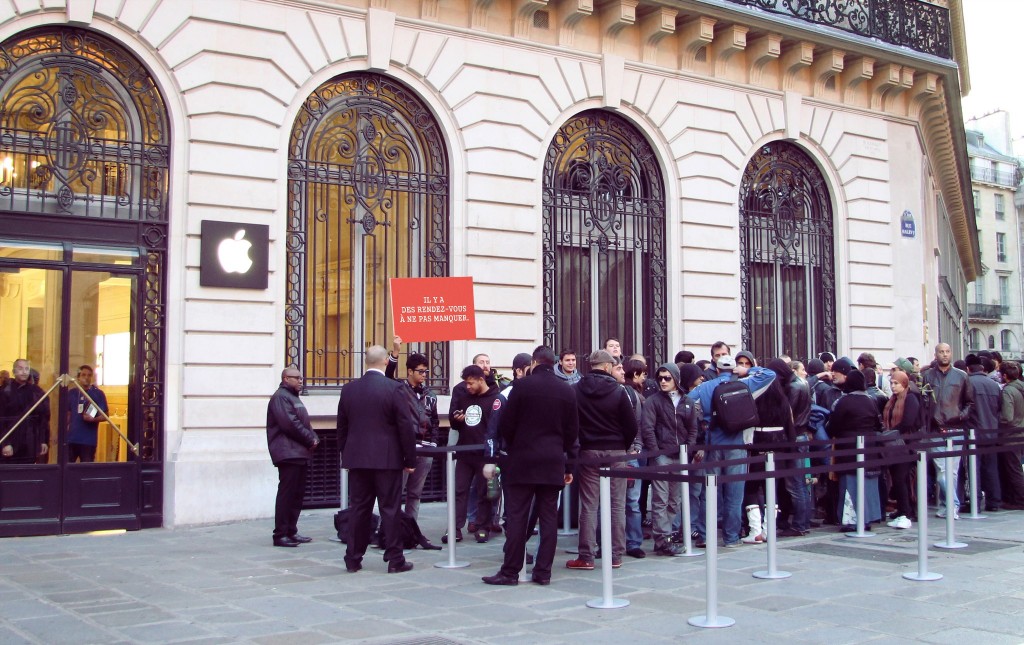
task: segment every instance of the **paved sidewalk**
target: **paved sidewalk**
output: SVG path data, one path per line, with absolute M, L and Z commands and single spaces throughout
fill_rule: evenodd
M 486 544 L 459 543 L 458 557 L 472 566 L 448 571 L 431 565 L 446 558 L 446 552 L 414 550 L 406 554 L 417 568 L 406 574 L 388 575 L 378 552 L 368 552 L 363 571 L 348 575 L 342 561 L 342 545 L 332 541 L 332 510 L 304 512 L 299 529 L 316 540 L 297 549 L 272 548 L 270 519 L 177 530 L 151 530 L 119 534 L 0 539 L 0 643 L 288 643 L 567 643 L 608 644 L 690 642 L 741 643 L 966 643 L 1024 643 L 1024 512 L 999 512 L 984 520 L 956 522 L 957 537 L 971 546 L 958 551 L 931 550 L 930 570 L 946 576 L 938 582 L 910 582 L 900 575 L 916 569 L 916 531 L 878 530 L 878 537 L 858 541 L 821 528 L 808 537 L 780 541 L 779 568 L 794 573 L 788 580 L 764 581 L 750 575 L 766 566 L 764 546 L 719 551 L 719 614 L 736 619 L 735 627 L 709 631 L 688 626 L 687 618 L 705 613 L 705 558 L 629 558 L 615 574 L 615 595 L 630 600 L 629 607 L 613 610 L 588 609 L 584 602 L 601 596 L 601 571 L 571 571 L 563 568 L 576 538 L 561 537 L 552 586 L 486 587 L 479 578 L 497 571 L 503 537 Z M 439 542 L 445 515 L 444 504 L 424 504 L 420 521 L 430 539 Z M 928 525 L 934 542 L 940 538 L 945 525 L 932 517 Z

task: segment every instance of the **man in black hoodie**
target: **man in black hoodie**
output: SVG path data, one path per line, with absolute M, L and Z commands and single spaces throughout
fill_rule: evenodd
M 637 425 L 627 393 L 611 373 L 617 361 L 607 350 L 597 350 L 590 355 L 589 362 L 592 369 L 575 386 L 579 423 L 580 460 L 608 458 L 611 467 L 621 467 L 627 458 L 627 452 L 637 434 Z M 596 552 L 596 532 L 599 501 L 600 464 L 582 463 L 576 468 L 579 485 L 579 545 L 578 558 L 568 561 L 566 567 L 572 569 L 593 569 Z M 620 478 L 611 478 L 611 491 L 612 566 L 619 567 L 626 549 L 625 538 L 625 518 L 626 482 Z
M 469 365 L 462 371 L 461 376 L 465 387 L 453 389 L 449 414 L 450 428 L 459 433 L 457 446 L 484 445 L 490 415 L 502 406 L 497 385 L 488 383 L 483 369 L 477 365 Z M 462 526 L 466 522 L 468 499 L 471 494 L 477 495 L 477 518 L 492 518 L 492 503 L 486 497 L 486 480 L 481 476 L 476 478 L 477 485 L 471 489 L 475 475 L 481 473 L 484 462 L 484 451 L 482 447 L 479 451 L 465 451 L 456 453 L 456 541 L 462 541 Z M 489 521 L 474 533 L 478 542 L 487 542 L 489 538 L 488 531 L 482 527 L 489 525 Z M 442 536 L 442 542 L 447 543 L 448 535 Z

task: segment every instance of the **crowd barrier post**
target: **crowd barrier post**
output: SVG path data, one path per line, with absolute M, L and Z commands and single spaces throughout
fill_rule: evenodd
M 945 471 L 946 491 L 945 499 L 946 503 L 946 537 L 945 542 L 938 542 L 933 545 L 938 548 L 949 549 L 957 549 L 966 548 L 968 544 L 956 541 L 954 523 L 957 510 L 954 500 L 955 490 L 954 478 L 955 474 L 952 467 L 952 458 L 950 454 L 953 450 L 953 438 L 947 438 L 946 443 Z
M 968 468 L 970 487 L 970 506 L 971 510 L 970 514 L 963 517 L 966 519 L 986 519 L 986 515 L 980 514 L 979 503 L 979 497 L 980 483 L 977 456 L 973 451 L 977 448 L 976 439 L 976 429 L 968 429 L 968 447 L 972 451 L 968 458 Z
M 777 571 L 776 566 L 776 510 L 777 497 L 776 488 L 774 453 L 769 451 L 766 455 L 765 473 L 766 477 L 765 484 L 766 510 L 765 514 L 767 538 L 767 570 L 754 572 L 752 576 L 759 579 L 783 579 L 791 577 L 792 573 L 785 571 Z
M 562 496 L 562 528 L 557 533 L 558 536 L 570 536 L 577 535 L 577 531 L 571 528 L 571 492 L 570 485 L 566 484 L 563 489 Z
M 861 465 L 856 470 L 856 494 L 857 498 L 856 507 L 856 531 L 845 533 L 846 537 L 853 538 L 867 538 L 876 537 L 876 534 L 865 530 L 865 468 Z M 861 464 L 865 461 L 865 456 L 863 452 L 865 445 L 865 437 L 861 435 L 856 437 L 856 446 L 858 453 L 856 456 L 856 461 Z
M 941 579 L 942 574 L 928 572 L 927 558 L 928 546 L 927 523 L 927 454 L 925 450 L 918 451 L 916 493 L 917 491 L 918 539 L 918 570 L 914 572 L 907 572 L 903 574 L 903 578 L 914 581 L 933 581 Z
M 689 498 L 690 486 L 688 481 L 685 480 L 680 483 L 681 489 L 681 507 L 682 513 L 681 532 L 683 536 L 683 544 L 684 548 L 683 552 L 677 555 L 684 557 L 692 557 L 704 555 L 700 552 L 693 550 L 692 540 L 691 511 Z M 686 444 L 680 444 L 680 464 L 685 465 L 689 464 L 688 455 L 688 450 Z M 682 470 L 683 474 L 688 475 L 690 470 Z
M 611 503 L 611 483 L 606 468 L 602 468 L 599 483 L 601 538 L 602 597 L 586 601 L 586 606 L 590 608 L 607 609 L 614 609 L 626 607 L 630 604 L 628 600 L 613 597 L 613 561 Z
M 455 467 L 454 452 L 450 450 L 446 452 L 446 498 L 447 510 L 448 560 L 434 563 L 434 567 L 450 569 L 469 567 L 469 562 L 456 562 L 456 516 L 455 499 L 456 495 L 455 488 Z
M 349 472 L 347 468 L 342 468 L 340 475 L 340 510 L 346 510 L 349 506 Z
M 688 619 L 688 624 L 696 627 L 709 628 L 722 628 L 729 627 L 735 624 L 735 619 L 718 615 L 717 608 L 717 542 L 718 538 L 717 481 L 717 475 L 709 474 L 706 479 L 705 490 L 705 510 L 706 542 L 706 611 L 705 615 L 695 616 Z

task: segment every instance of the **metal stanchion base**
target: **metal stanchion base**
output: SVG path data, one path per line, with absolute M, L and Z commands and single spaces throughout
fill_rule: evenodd
M 845 537 L 850 538 L 873 538 L 879 535 L 869 531 L 866 531 L 862 533 L 852 532 L 848 532 L 844 534 Z
M 706 615 L 700 615 L 688 619 L 687 623 L 695 627 L 708 628 L 724 628 L 734 626 L 736 621 L 730 617 L 718 616 L 710 621 Z
M 675 557 L 696 557 L 705 555 L 703 551 L 696 550 L 692 550 L 688 552 L 685 551 L 674 556 Z
M 915 581 L 935 581 L 943 578 L 942 574 L 933 573 L 929 572 L 922 575 L 918 572 L 908 572 L 901 575 L 905 579 Z
M 951 543 L 945 542 L 941 542 L 933 543 L 933 546 L 937 548 L 948 549 L 960 549 L 965 548 L 969 546 L 968 544 L 961 542 L 957 542 L 955 541 Z
M 792 576 L 791 572 L 783 571 L 776 571 L 773 573 L 766 570 L 764 571 L 758 571 L 753 573 L 752 576 L 759 579 L 784 579 Z
M 631 603 L 628 600 L 619 598 L 610 598 L 607 602 L 602 598 L 598 598 L 596 599 L 589 600 L 585 603 L 588 608 L 606 609 L 614 609 L 626 607 Z
M 980 514 L 975 515 L 971 514 L 972 515 L 964 515 L 960 516 L 960 520 L 975 520 L 986 519 L 987 517 L 986 515 Z
M 557 535 L 562 537 L 569 536 L 574 536 L 578 535 L 578 531 L 574 529 L 561 529 L 557 531 Z
M 443 561 L 441 562 L 436 562 L 433 566 L 436 568 L 450 569 L 461 568 L 465 568 L 470 566 L 470 562 L 459 562 L 457 561 L 453 563 L 448 561 Z

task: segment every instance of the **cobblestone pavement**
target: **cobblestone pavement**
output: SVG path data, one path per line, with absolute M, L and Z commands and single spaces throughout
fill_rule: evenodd
M 389 576 L 377 550 L 368 553 L 361 573 L 345 572 L 341 544 L 333 541 L 332 510 L 303 512 L 299 530 L 315 540 L 296 549 L 272 548 L 270 519 L 213 526 L 110 534 L 0 539 L 0 643 L 285 643 L 292 645 L 347 642 L 418 644 L 481 643 L 567 643 L 608 644 L 688 642 L 769 643 L 1024 643 L 1024 512 L 999 512 L 983 520 L 958 520 L 956 537 L 970 545 L 958 551 L 930 550 L 929 569 L 945 576 L 937 582 L 908 582 L 900 574 L 916 570 L 916 532 L 881 528 L 874 539 L 850 539 L 832 529 L 779 541 L 778 567 L 793 573 L 790 579 L 769 581 L 752 578 L 751 573 L 766 568 L 766 548 L 753 546 L 719 551 L 719 614 L 737 620 L 731 629 L 701 629 L 687 625 L 687 618 L 705 613 L 705 557 L 629 559 L 614 574 L 614 595 L 631 603 L 623 609 L 589 609 L 585 601 L 602 596 L 602 572 L 565 570 L 575 538 L 561 536 L 552 586 L 490 587 L 479 580 L 497 571 L 504 539 L 498 536 L 487 544 L 459 543 L 456 557 L 472 565 L 461 569 L 435 568 L 448 552 L 414 550 L 406 553 L 415 570 Z M 445 505 L 424 504 L 420 524 L 434 542 L 443 534 Z M 931 543 L 942 539 L 945 523 L 933 518 L 929 523 Z

